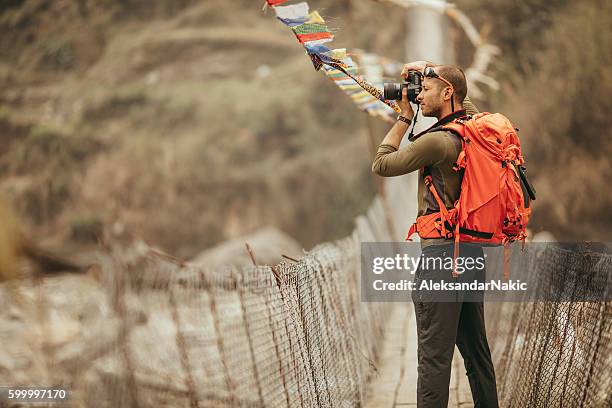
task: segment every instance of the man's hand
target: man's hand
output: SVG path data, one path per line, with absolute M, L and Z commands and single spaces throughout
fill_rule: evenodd
M 402 90 L 402 100 L 398 102 L 399 107 L 400 105 L 401 111 L 401 115 L 409 119 L 412 119 L 414 114 L 413 110 L 409 102 L 407 95 L 407 88 L 404 87 Z
M 435 66 L 435 64 L 429 61 L 423 61 L 416 61 L 405 64 L 402 70 L 401 75 L 402 78 L 406 79 L 409 71 L 417 71 L 423 73 L 424 69 L 429 66 Z

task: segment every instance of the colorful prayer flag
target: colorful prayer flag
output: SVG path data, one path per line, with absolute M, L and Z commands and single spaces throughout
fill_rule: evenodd
M 327 76 L 342 90 L 354 100 L 358 107 L 372 115 L 388 120 L 397 112 L 401 112 L 396 102 L 382 100 L 382 90 L 364 80 L 359 69 L 355 63 L 347 54 L 346 49 L 339 49 L 331 50 L 323 44 L 330 42 L 334 38 L 318 11 L 310 12 L 308 3 L 304 2 L 286 6 L 279 6 L 287 0 L 267 0 L 267 4 L 273 7 L 277 17 L 281 22 L 291 28 L 298 40 L 305 48 L 316 70 L 323 69 Z M 382 75 L 370 66 L 369 70 L 375 73 L 374 77 L 382 88 Z
M 286 2 L 287 0 L 266 0 L 267 4 L 271 6 L 276 6 Z

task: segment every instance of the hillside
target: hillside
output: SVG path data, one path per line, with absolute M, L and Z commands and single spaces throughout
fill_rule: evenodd
M 247 233 L 263 225 L 276 225 L 308 246 L 345 235 L 352 228 L 352 218 L 367 206 L 374 194 L 365 135 L 361 127 L 362 115 L 328 83 L 320 78 L 283 27 L 251 1 L 241 1 L 240 22 L 228 15 L 235 6 L 222 2 L 169 2 L 152 10 L 143 2 L 72 2 L 37 1 L 5 5 L 1 17 L 3 31 L 12 34 L 2 38 L 2 101 L 0 124 L 5 141 L 0 162 L 2 187 L 37 233 L 60 240 L 88 240 L 103 230 L 139 236 L 181 256 L 188 256 L 219 241 Z M 343 157 L 343 167 L 337 166 L 337 157 Z
M 97 235 L 120 239 L 137 236 L 183 258 L 215 244 L 271 224 L 295 238 L 305 247 L 349 234 L 354 216 L 364 211 L 374 195 L 364 115 L 355 110 L 349 100 L 317 73 L 287 30 L 275 21 L 272 12 L 262 13 L 260 1 L 159 1 L 90 1 L 12 0 L 0 6 L 0 108 L 0 190 L 10 198 L 33 234 L 50 242 L 92 245 Z M 511 32 L 506 25 L 496 25 L 490 36 L 504 50 L 495 75 L 503 83 L 502 93 L 492 94 L 484 108 L 507 111 L 521 129 L 539 196 L 533 217 L 535 230 L 548 229 L 572 239 L 609 239 L 610 142 L 604 138 L 609 121 L 605 107 L 611 82 L 609 75 L 609 30 L 598 31 L 607 24 L 606 2 L 556 2 L 556 9 L 534 0 L 526 2 L 527 9 L 499 0 L 484 6 L 475 0 L 460 1 L 480 26 L 501 15 L 510 16 L 504 24 L 525 18 L 533 8 L 541 11 L 546 23 Z M 393 58 L 402 59 L 404 16 L 395 7 L 375 2 L 320 1 L 315 2 L 337 33 L 337 46 L 359 46 Z M 381 139 L 386 127 L 379 126 Z

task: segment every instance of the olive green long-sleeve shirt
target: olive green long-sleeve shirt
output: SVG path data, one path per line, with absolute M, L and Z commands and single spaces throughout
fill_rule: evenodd
M 452 169 L 462 148 L 460 138 L 449 131 L 435 131 L 423 135 L 399 150 L 392 145 L 380 144 L 372 166 L 372 171 L 380 176 L 389 177 L 407 174 L 419 169 L 418 190 L 418 216 L 424 215 L 439 211 L 439 207 L 432 194 L 425 185 L 423 175 L 423 168 L 428 165 L 431 170 L 432 180 L 437 191 L 447 208 L 453 208 L 455 201 L 459 198 L 461 181 L 461 174 Z M 467 114 L 474 115 L 479 112 L 467 96 L 462 104 Z M 434 242 L 431 240 L 423 240 L 425 245 Z

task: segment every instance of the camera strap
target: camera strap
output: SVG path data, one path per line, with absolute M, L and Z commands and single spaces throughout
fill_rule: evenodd
M 319 70 L 323 64 L 324 64 L 340 71 L 346 75 L 354 81 L 363 89 L 375 98 L 387 105 L 397 113 L 402 113 L 397 102 L 384 100 L 382 91 L 367 82 L 358 76 L 354 76 L 346 70 L 341 61 L 322 60 L 318 54 L 310 54 L 312 60 L 315 65 L 315 69 Z
M 462 109 L 452 113 L 441 119 L 433 125 L 425 130 L 413 136 L 410 136 L 409 140 L 412 141 L 416 140 L 419 137 L 427 133 L 437 130 L 441 130 L 442 126 L 455 120 L 456 119 L 466 116 L 466 113 L 464 109 Z
M 414 118 L 410 132 L 408 138 L 408 140 L 411 140 L 414 135 L 414 131 L 418 116 L 419 110 L 420 110 L 420 106 L 421 105 L 417 104 L 417 109 L 415 115 L 414 113 Z

